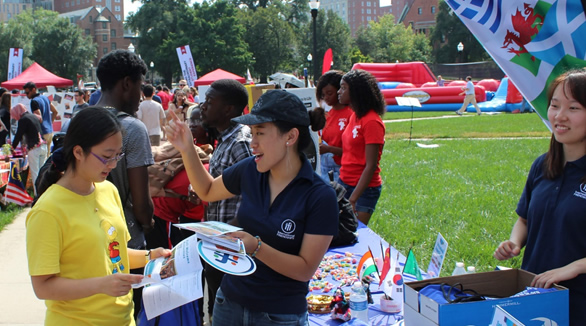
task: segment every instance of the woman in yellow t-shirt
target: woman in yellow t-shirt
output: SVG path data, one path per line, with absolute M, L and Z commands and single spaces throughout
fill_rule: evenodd
M 46 301 L 47 309 L 45 325 L 134 325 L 131 284 L 141 282 L 142 275 L 129 275 L 130 269 L 143 267 L 148 259 L 171 255 L 170 250 L 159 248 L 151 251 L 128 249 L 126 245 L 130 237 L 124 217 L 123 210 L 117 189 L 105 179 L 122 157 L 122 128 L 114 114 L 102 107 L 93 107 L 79 112 L 72 120 L 64 140 L 63 148 L 53 153 L 51 167 L 41 176 L 46 186 L 39 189 L 40 198 L 27 216 L 27 251 L 29 270 L 34 291 L 38 298 Z

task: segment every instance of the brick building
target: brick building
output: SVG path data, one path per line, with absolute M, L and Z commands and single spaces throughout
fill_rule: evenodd
M 68 18 L 70 22 L 79 26 L 83 30 L 85 35 L 92 36 L 93 41 L 97 46 L 97 56 L 94 60 L 93 66 L 96 66 L 102 56 L 113 50 L 120 49 L 127 49 L 130 43 L 130 39 L 124 37 L 124 31 L 123 22 L 117 19 L 117 15 L 111 11 L 108 7 L 92 6 L 91 7 L 63 13 L 58 16 Z M 81 1 L 94 1 L 92 0 L 75 0 L 75 4 Z M 56 5 L 58 0 L 54 1 Z
M 36 1 L 32 0 L 2 0 L 0 6 L 0 22 L 6 23 L 12 18 L 28 9 L 33 8 L 42 8 L 48 10 L 53 10 L 53 0 L 40 0 Z
M 382 11 L 379 6 L 379 0 L 320 0 L 320 9 L 328 10 L 332 10 L 348 24 L 353 37 L 360 26 L 367 26 L 370 21 L 378 22 L 378 18 L 387 12 Z
M 415 32 L 419 33 L 423 33 L 429 36 L 432 27 L 436 25 L 435 17 L 439 9 L 439 0 L 393 0 L 393 7 L 394 15 L 396 19 L 396 23 L 402 23 L 406 26 L 410 25 Z

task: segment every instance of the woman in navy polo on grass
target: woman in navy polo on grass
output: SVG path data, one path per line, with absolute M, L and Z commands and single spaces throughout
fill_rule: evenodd
M 202 165 L 193 147 L 192 137 L 187 126 L 175 117 L 167 128 L 168 139 L 181 153 L 192 185 L 198 196 L 205 201 L 217 201 L 242 193 L 243 199 L 237 215 L 237 222 L 244 230 L 231 234 L 242 239 L 248 253 L 256 260 L 257 270 L 249 276 L 225 275 L 215 301 L 213 316 L 213 326 L 255 325 L 308 325 L 306 296 L 308 292 L 308 282 L 312 277 L 338 228 L 338 208 L 335 192 L 312 169 L 311 165 L 302 152 L 311 142 L 308 125 L 316 129 L 319 119 L 323 119 L 323 113 L 310 116 L 303 104 L 297 96 L 282 90 L 272 90 L 262 95 L 252 109 L 250 114 L 234 118 L 236 122 L 251 126 L 253 137 L 251 147 L 254 155 L 225 170 L 223 175 L 213 179 Z
M 347 189 L 346 196 L 357 213 L 358 220 L 367 225 L 374 211 L 381 193 L 382 183 L 379 164 L 385 140 L 385 127 L 381 117 L 385 114 L 385 101 L 374 76 L 365 70 L 353 70 L 343 75 L 338 92 L 339 102 L 350 106 L 354 112 L 342 136 L 342 146 L 343 150 L 340 170 L 339 183 Z
M 570 325 L 586 325 L 586 237 L 584 233 L 586 229 L 586 92 L 586 69 L 568 71 L 554 80 L 548 92 L 549 106 L 547 113 L 553 132 L 548 152 L 537 158 L 531 167 L 525 187 L 518 204 L 516 212 L 519 216 L 514 226 L 509 240 L 502 242 L 495 251 L 494 257 L 499 260 L 509 259 L 520 254 L 521 248 L 525 247 L 522 265 L 522 269 L 538 274 L 532 282 L 532 286 L 547 288 L 555 283 L 570 288 Z

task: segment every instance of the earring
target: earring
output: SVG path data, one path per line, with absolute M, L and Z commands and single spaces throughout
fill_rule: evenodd
M 289 144 L 289 142 L 286 142 L 287 147 Z

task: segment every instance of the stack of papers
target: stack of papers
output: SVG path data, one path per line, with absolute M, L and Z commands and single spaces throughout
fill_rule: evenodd
M 245 248 L 243 242 L 238 238 L 227 235 L 228 233 L 242 230 L 242 228 L 236 227 L 226 223 L 214 221 L 209 221 L 205 222 L 175 224 L 176 227 L 192 231 L 196 233 L 197 238 L 201 240 L 204 248 L 213 250 L 232 255 L 242 257 L 246 256 Z

